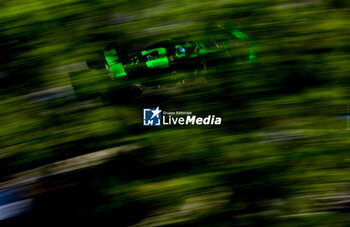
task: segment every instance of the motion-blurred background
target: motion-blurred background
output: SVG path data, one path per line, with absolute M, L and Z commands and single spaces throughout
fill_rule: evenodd
M 348 124 L 350 75 L 350 6 L 348 0 L 233 0 L 166 0 L 162 1 L 118 0 L 69 0 L 61 1 L 33 0 L 0 1 L 0 123 L 0 224 L 76 222 L 84 223 L 95 221 L 102 223 L 111 221 L 117 226 L 350 226 L 350 176 L 349 165 L 350 133 Z M 200 37 L 206 39 L 212 27 L 232 21 L 257 43 L 257 62 L 253 64 L 231 65 L 223 69 L 210 70 L 215 81 L 205 85 L 180 87 L 176 91 L 118 105 L 105 104 L 98 98 L 82 101 L 76 100 L 68 74 L 87 68 L 85 62 L 111 42 L 123 42 L 132 49 L 143 48 L 155 42 L 178 37 Z M 222 126 L 142 127 L 142 108 L 157 106 L 167 111 L 190 111 L 199 116 L 214 114 L 223 118 Z M 98 88 L 99 84 L 91 84 L 91 91 Z

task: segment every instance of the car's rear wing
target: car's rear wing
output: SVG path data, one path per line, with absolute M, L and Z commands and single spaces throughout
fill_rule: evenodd
M 126 75 L 123 64 L 122 64 L 121 60 L 116 51 L 116 49 L 112 49 L 108 50 L 105 50 L 104 52 L 104 56 L 106 61 L 107 67 L 113 75 L 114 78 L 117 78 L 122 77 Z

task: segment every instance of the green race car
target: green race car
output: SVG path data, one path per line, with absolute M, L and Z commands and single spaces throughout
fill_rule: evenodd
M 256 57 L 255 53 L 256 45 L 248 36 L 238 29 L 228 31 L 224 31 L 229 34 L 226 39 L 213 39 L 197 41 L 172 40 L 159 42 L 141 50 L 131 51 L 130 52 L 118 45 L 111 44 L 103 50 L 103 57 L 88 62 L 87 63 L 90 70 L 101 70 L 110 76 L 113 81 L 109 87 L 115 94 L 117 89 L 118 91 L 128 97 L 142 94 L 144 89 L 154 88 L 158 88 L 164 85 L 185 83 L 186 79 L 195 77 L 199 71 L 207 71 L 208 67 L 217 67 L 228 62 L 239 60 L 248 63 L 256 62 Z M 77 94 L 85 96 L 84 92 L 78 92 L 78 82 L 74 75 L 71 75 L 72 84 Z M 86 76 L 83 80 L 87 81 Z

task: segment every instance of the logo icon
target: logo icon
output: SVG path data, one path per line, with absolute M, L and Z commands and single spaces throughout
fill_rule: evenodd
M 143 111 L 143 125 L 146 126 L 160 126 L 161 124 L 161 111 L 158 106 L 157 108 L 144 108 Z

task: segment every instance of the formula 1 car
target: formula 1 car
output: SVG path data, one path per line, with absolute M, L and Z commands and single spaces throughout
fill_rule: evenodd
M 87 62 L 89 69 L 96 70 L 102 70 L 108 74 L 113 81 L 114 85 L 111 89 L 122 91 L 122 96 L 131 96 L 140 95 L 144 89 L 159 87 L 170 82 L 174 82 L 178 84 L 184 83 L 187 78 L 195 76 L 199 70 L 206 71 L 209 65 L 216 67 L 234 59 L 238 59 L 247 58 L 242 61 L 251 63 L 256 61 L 255 49 L 256 43 L 240 30 L 224 30 L 229 35 L 227 39 L 214 39 L 199 41 L 169 40 L 156 43 L 144 49 L 135 51 L 128 52 L 118 44 L 111 44 L 104 49 L 101 58 Z M 79 92 L 77 87 L 79 81 L 75 78 L 77 74 L 71 74 L 71 79 L 75 92 L 84 96 L 83 92 Z M 237 47 L 244 45 L 244 51 Z

